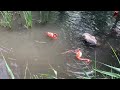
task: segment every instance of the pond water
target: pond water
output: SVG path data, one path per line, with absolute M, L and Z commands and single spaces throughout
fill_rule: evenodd
M 113 12 L 111 11 L 66 11 L 64 14 L 64 12 L 59 14 L 55 17 L 55 22 L 49 23 L 45 25 L 41 25 L 38 23 L 34 23 L 32 29 L 28 30 L 19 22 L 24 22 L 18 17 L 20 16 L 16 16 L 13 30 L 8 30 L 5 28 L 1 28 L 0 31 L 0 47 L 5 49 L 7 52 L 3 51 L 4 56 L 14 73 L 16 78 L 24 78 L 25 74 L 26 65 L 28 64 L 28 66 L 30 73 L 27 70 L 27 73 L 26 78 L 30 78 L 30 74 L 35 75 L 39 73 L 43 74 L 47 74 L 48 73 L 53 72 L 50 68 L 49 63 L 58 73 L 58 77 L 61 78 L 71 78 L 84 76 L 83 70 L 81 69 L 85 68 L 86 72 L 93 75 L 93 72 L 91 68 L 94 63 L 93 61 L 90 65 L 86 67 L 85 63 L 75 60 L 74 55 L 75 54 L 60 54 L 68 50 L 72 50 L 74 49 L 81 48 L 81 49 L 83 53 L 83 57 L 89 58 L 89 59 L 93 60 L 96 58 L 97 61 L 101 62 L 115 66 L 118 66 L 118 63 L 111 50 L 108 44 L 106 43 L 109 42 L 113 47 L 114 48 L 119 48 L 120 44 L 120 42 L 119 38 L 109 36 L 107 33 L 109 33 L 115 21 L 113 17 L 112 18 Z M 100 38 L 101 47 L 95 47 L 97 48 L 92 47 L 88 47 L 81 41 L 79 37 L 86 32 L 87 32 Z M 58 34 L 59 35 L 57 40 L 52 40 L 47 37 L 45 33 L 46 32 L 54 32 Z M 33 12 L 34 17 L 33 15 L 34 20 L 40 19 L 39 18 L 39 13 L 37 12 Z M 100 64 L 96 67 L 102 69 L 106 70 L 108 69 Z

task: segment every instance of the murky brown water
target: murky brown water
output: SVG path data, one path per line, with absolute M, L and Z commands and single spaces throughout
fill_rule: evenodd
M 50 63 L 54 68 L 58 70 L 59 68 L 62 70 L 64 70 L 65 66 L 64 68 L 65 57 L 62 55 L 60 54 L 66 50 L 67 42 L 62 39 L 63 38 L 63 34 L 61 30 L 57 27 L 54 25 L 48 25 L 46 26 L 34 27 L 30 30 L 24 30 L 8 31 L 4 29 L 1 29 L 0 32 L 0 45 L 3 47 L 10 49 L 12 51 L 8 51 L 8 53 L 5 52 L 3 53 L 8 63 L 12 66 L 11 64 L 14 63 L 19 67 L 20 71 L 17 71 L 21 73 L 20 78 L 23 78 L 24 76 L 25 69 L 27 62 L 28 64 L 28 66 L 32 74 L 43 73 L 47 73 L 50 67 L 49 66 Z M 46 32 L 50 31 L 48 32 L 54 32 L 58 34 L 59 35 L 58 40 L 52 40 L 47 37 L 45 33 Z M 15 68 L 16 67 L 12 68 L 14 70 Z M 27 77 L 29 78 L 29 74 Z
M 63 78 L 74 78 L 73 76 L 81 78 L 82 77 L 79 77 L 84 75 L 83 71 L 81 69 L 85 68 L 86 73 L 94 73 L 90 68 L 94 63 L 94 62 L 86 67 L 87 66 L 83 63 L 75 60 L 74 55 L 73 53 L 67 55 L 65 54 L 60 54 L 68 50 L 72 49 L 81 48 L 81 49 L 83 53 L 83 57 L 89 58 L 94 61 L 96 55 L 97 62 L 98 61 L 112 65 L 117 65 L 118 62 L 115 62 L 115 59 L 112 57 L 114 56 L 107 42 L 111 42 L 110 43 L 114 48 L 119 46 L 119 40 L 115 40 L 117 39 L 109 36 L 107 37 L 102 33 L 105 31 L 109 32 L 110 27 L 112 26 L 112 22 L 110 14 L 106 12 L 102 13 L 98 12 L 97 11 L 95 15 L 92 15 L 93 12 L 80 12 L 68 12 L 64 15 L 66 16 L 62 15 L 60 15 L 65 17 L 63 18 L 59 18 L 58 23 L 54 24 L 39 25 L 41 24 L 39 23 L 34 23 L 33 21 L 33 26 L 31 30 L 27 30 L 24 26 L 23 16 L 22 19 L 19 15 L 15 15 L 15 22 L 13 22 L 13 27 L 12 31 L 6 28 L 0 28 L 0 48 L 1 48 L 7 51 L 8 52 L 3 52 L 3 54 L 8 63 L 12 69 L 13 73 L 15 74 L 16 78 L 24 78 L 26 65 L 28 62 L 28 67 L 33 76 L 33 74 L 36 74 L 40 73 L 43 74 L 52 74 L 49 71 L 53 72 L 50 68 L 49 64 L 51 64 L 53 67 L 58 73 L 58 77 Z M 102 45 L 100 47 L 94 48 L 88 47 L 78 38 L 85 32 L 87 32 L 92 33 L 99 37 L 100 36 L 101 41 Z M 47 37 L 45 33 L 46 32 L 50 31 L 48 32 L 54 32 L 58 34 L 59 34 L 58 40 L 52 40 Z M 35 22 L 40 19 L 39 16 L 39 12 L 33 12 L 33 18 Z M 97 65 L 97 68 L 103 69 L 104 67 L 100 65 Z M 27 70 L 27 78 L 30 78 L 30 74 Z M 107 20 L 105 21 L 106 17 L 106 14 L 108 18 L 108 22 Z M 103 22 L 103 24 L 99 24 L 99 22 Z M 69 77 L 69 73 L 70 73 L 72 77 Z M 96 15 L 100 15 L 99 17 Z M 103 19 L 100 18 L 103 17 Z M 58 24 L 60 25 L 55 25 Z

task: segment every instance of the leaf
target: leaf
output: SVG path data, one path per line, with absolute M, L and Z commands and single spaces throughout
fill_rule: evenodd
M 110 65 L 105 64 L 97 61 L 97 63 L 99 63 L 108 67 L 116 71 L 120 72 L 120 68 L 115 67 Z
M 53 70 L 56 77 L 57 79 L 57 71 L 49 64 L 52 70 Z
M 118 74 L 109 72 L 96 69 L 93 69 L 98 72 L 112 77 L 119 78 L 120 78 L 120 75 Z
M 119 63 L 120 65 L 120 61 L 115 51 L 112 46 L 108 43 L 113 52 Z
M 119 72 L 120 72 L 120 68 L 115 67 L 105 64 L 104 65 L 113 69 Z

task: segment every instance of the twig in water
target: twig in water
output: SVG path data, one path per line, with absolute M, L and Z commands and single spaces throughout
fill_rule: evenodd
M 43 43 L 48 43 L 46 42 L 42 42 L 35 40 L 35 42 L 45 44 Z
M 1 45 L 0 46 L 0 47 L 4 48 L 9 51 L 11 51 L 11 49 L 9 49 Z
M 15 60 L 17 59 L 11 58 L 7 58 L 11 60 Z
M 2 48 L 0 48 L 0 51 L 5 51 L 3 52 L 9 53 L 7 51 Z

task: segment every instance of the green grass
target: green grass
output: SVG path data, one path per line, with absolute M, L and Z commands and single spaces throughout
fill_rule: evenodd
M 12 15 L 10 11 L 0 11 L 0 14 L 1 12 L 2 18 L 0 24 L 2 26 L 11 28 L 12 20 Z
M 40 11 L 40 16 L 39 14 L 40 20 L 35 20 L 38 21 L 42 24 L 47 24 L 49 22 L 53 22 L 57 19 L 58 15 L 58 12 L 56 11 Z M 0 11 L 2 17 L 0 23 L 1 26 L 6 27 L 12 28 L 12 21 L 15 21 L 13 20 L 14 12 L 15 11 Z M 32 15 L 32 11 L 19 11 L 14 13 L 22 16 L 20 17 L 23 17 L 25 21 L 25 24 L 24 25 L 27 29 L 32 28 L 33 24 L 33 20 L 34 20 Z
M 25 69 L 24 78 L 25 79 L 29 78 L 30 79 L 57 79 L 57 71 L 49 64 L 51 71 L 52 69 L 53 74 L 47 73 L 42 74 L 44 73 L 42 73 L 32 74 L 30 70 L 28 65 L 28 61 L 27 61 Z M 27 70 L 28 72 L 30 76 L 31 77 L 27 77 Z
M 120 68 L 109 65 L 99 62 L 98 63 L 103 65 L 111 69 L 112 71 L 104 71 L 96 68 L 92 69 L 96 72 L 106 75 L 106 77 L 112 79 L 120 78 Z M 120 62 L 118 57 L 115 51 L 112 46 L 108 43 L 111 49 L 117 60 L 120 66 Z M 116 73 L 114 72 L 113 71 L 116 71 Z M 108 76 L 109 77 L 107 77 L 107 76 Z
M 25 26 L 27 29 L 32 27 L 32 16 L 31 11 L 23 11 L 23 15 L 25 20 L 25 24 L 26 22 Z

